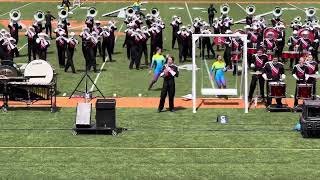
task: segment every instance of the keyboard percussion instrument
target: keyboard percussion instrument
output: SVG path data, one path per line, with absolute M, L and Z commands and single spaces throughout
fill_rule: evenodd
M 28 106 L 33 104 L 39 101 L 45 100 L 50 102 L 50 104 L 45 104 L 50 106 L 52 112 L 56 107 L 57 78 L 53 68 L 47 61 L 41 60 L 34 60 L 27 64 L 25 68 L 22 76 L 18 76 L 19 72 L 15 67 L 11 66 L 0 66 L 0 84 L 2 85 L 2 89 L 3 99 L 3 108 L 6 110 L 8 107 L 8 101 L 18 101 L 25 102 Z

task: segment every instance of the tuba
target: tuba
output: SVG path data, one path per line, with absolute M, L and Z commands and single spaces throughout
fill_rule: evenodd
M 316 9 L 313 7 L 308 8 L 305 12 L 307 17 L 310 18 L 314 17 L 316 13 Z
M 256 9 L 254 5 L 248 5 L 246 8 L 246 13 L 249 15 L 253 15 L 255 13 Z
M 94 7 L 90 7 L 87 11 L 87 17 L 91 17 L 94 18 L 97 14 L 98 12 L 96 8 Z
M 126 16 L 129 17 L 133 16 L 135 14 L 135 10 L 131 7 L 128 7 L 125 12 Z
M 275 8 L 272 13 L 274 13 L 272 14 L 276 17 L 280 17 L 282 14 L 283 13 L 281 7 L 275 7 Z
M 151 15 L 155 18 L 159 17 L 160 13 L 160 11 L 156 8 L 152 8 L 151 11 Z
M 62 19 L 66 19 L 68 16 L 68 11 L 64 9 L 61 9 L 58 14 L 59 18 Z
M 230 8 L 228 4 L 224 4 L 220 6 L 220 11 L 222 15 L 227 15 L 230 10 Z
M 41 11 L 37 11 L 34 15 L 34 17 L 35 21 L 40 22 L 44 21 L 45 17 L 45 14 Z
M 19 21 L 21 17 L 21 12 L 18 10 L 11 10 L 9 14 L 11 22 L 12 21 Z

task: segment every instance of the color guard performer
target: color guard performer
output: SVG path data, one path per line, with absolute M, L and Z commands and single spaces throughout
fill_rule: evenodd
M 269 96 L 270 91 L 269 84 L 271 82 L 275 82 L 284 81 L 286 77 L 284 73 L 284 67 L 282 63 L 278 62 L 278 58 L 277 57 L 273 57 L 272 61 L 267 62 L 264 67 L 262 76 L 265 80 L 267 83 L 267 101 L 266 106 L 268 107 L 270 106 L 272 102 L 272 98 L 270 97 Z M 281 98 L 277 98 L 276 100 L 278 109 L 279 108 L 283 107 L 282 106 Z
M 152 86 L 158 81 L 158 77 L 159 78 L 161 73 L 166 60 L 165 61 L 165 57 L 162 54 L 162 50 L 161 48 L 157 48 L 157 52 L 152 58 L 152 62 L 150 67 L 149 74 L 153 73 L 152 72 L 152 68 L 154 72 L 154 76 L 153 79 L 150 84 L 148 90 L 151 90 Z

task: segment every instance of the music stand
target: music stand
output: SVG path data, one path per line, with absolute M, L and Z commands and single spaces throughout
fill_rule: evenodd
M 91 100 L 92 96 L 91 98 L 90 93 L 92 93 L 98 91 L 103 98 L 105 99 L 105 97 L 97 86 L 92 79 L 88 73 L 87 67 L 85 67 L 85 71 L 81 79 L 74 90 L 73 91 L 69 97 L 69 99 L 71 99 L 75 92 L 79 92 L 84 93 L 84 97 L 86 102 L 88 101 L 86 100 L 90 97 Z M 95 91 L 89 91 L 88 88 L 88 79 L 90 80 L 92 84 L 97 90 Z M 78 89 L 80 85 L 85 79 L 85 90 L 83 91 L 79 91 Z M 88 96 L 89 94 L 89 97 Z

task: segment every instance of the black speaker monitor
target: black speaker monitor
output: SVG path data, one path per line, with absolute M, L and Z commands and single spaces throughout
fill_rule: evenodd
M 99 128 L 106 128 L 115 129 L 116 127 L 116 110 L 115 112 L 116 104 L 116 100 L 114 99 L 98 99 L 96 103 L 96 127 Z

